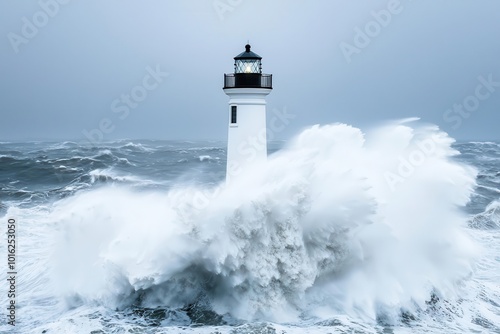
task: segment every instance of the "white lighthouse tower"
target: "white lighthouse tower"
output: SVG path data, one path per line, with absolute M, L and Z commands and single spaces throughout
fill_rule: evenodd
M 245 47 L 245 51 L 235 57 L 234 73 L 224 75 L 224 91 L 229 97 L 228 120 L 229 124 L 228 131 L 227 162 L 226 180 L 245 169 L 267 160 L 266 108 L 266 96 L 272 91 L 272 74 L 262 74 L 261 57 L 250 50 L 251 46 L 248 43 Z

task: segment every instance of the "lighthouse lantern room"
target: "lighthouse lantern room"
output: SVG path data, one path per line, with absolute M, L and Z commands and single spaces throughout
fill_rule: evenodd
M 224 74 L 224 93 L 229 96 L 228 121 L 227 173 L 226 177 L 227 181 L 235 174 L 256 164 L 267 160 L 266 108 L 266 96 L 272 91 L 272 74 L 262 74 L 262 57 L 251 51 L 251 47 L 248 43 L 245 47 L 245 51 L 234 57 L 234 74 Z

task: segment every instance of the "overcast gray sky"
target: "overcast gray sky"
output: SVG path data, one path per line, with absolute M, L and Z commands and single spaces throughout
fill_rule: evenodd
M 308 1 L 230 0 L 143 0 L 57 0 L 23 1 L 5 0 L 0 3 L 0 140 L 84 140 L 84 132 L 101 128 L 104 141 L 122 138 L 145 139 L 225 139 L 227 135 L 227 96 L 222 92 L 223 74 L 233 72 L 233 57 L 244 50 L 244 46 L 249 39 L 253 51 L 263 56 L 263 72 L 273 74 L 273 91 L 268 97 L 268 112 L 283 110 L 296 116 L 278 137 L 285 139 L 309 125 L 341 122 L 364 128 L 389 120 L 416 116 L 427 122 L 436 124 L 459 140 L 475 139 L 479 140 L 500 139 L 500 0 L 393 0 L 389 1 L 315 0 Z M 135 100 L 123 101 L 121 95 L 135 93 Z

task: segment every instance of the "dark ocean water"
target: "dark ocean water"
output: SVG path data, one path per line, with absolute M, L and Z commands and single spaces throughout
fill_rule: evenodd
M 168 189 L 169 185 L 183 178 L 188 178 L 201 182 L 219 182 L 225 178 L 225 150 L 222 143 L 205 142 L 195 143 L 186 142 L 120 141 L 111 143 L 103 144 L 98 147 L 83 143 L 82 145 L 73 142 L 55 143 L 24 143 L 0 144 L 2 149 L 0 154 L 1 170 L 1 193 L 3 205 L 11 200 L 17 203 L 40 203 L 70 195 L 80 190 L 109 183 L 121 184 L 147 188 Z M 207 180 L 205 175 L 208 171 L 214 180 Z
M 353 200 L 345 201 L 340 195 L 315 208 L 330 188 L 326 178 L 323 185 L 295 188 L 299 184 L 285 179 L 286 193 L 273 189 L 254 198 L 266 198 L 261 202 L 234 194 L 255 192 L 251 185 L 234 193 L 224 190 L 221 201 L 212 201 L 200 216 L 192 215 L 185 198 L 216 189 L 225 179 L 225 142 L 132 141 L 124 140 L 94 146 L 85 143 L 61 142 L 0 143 L 0 220 L 5 224 L 8 218 L 16 218 L 18 247 L 18 325 L 14 328 L 6 324 L 3 314 L 1 332 L 38 333 L 442 333 L 500 333 L 500 143 L 470 142 L 452 144 L 461 155 L 445 158 L 452 164 L 473 166 L 478 172 L 470 200 L 458 211 L 466 217 L 466 224 L 441 233 L 464 233 L 475 246 L 472 271 L 464 275 L 454 267 L 447 268 L 447 280 L 419 255 L 409 258 L 390 275 L 384 276 L 368 265 L 362 269 L 372 283 L 366 284 L 355 268 L 362 264 L 348 258 L 357 246 L 368 249 L 369 238 L 350 243 L 350 239 L 374 230 L 349 232 L 338 225 L 327 238 L 328 228 L 321 226 L 317 234 L 310 233 L 302 226 L 299 233 L 293 222 L 328 220 L 331 205 L 358 213 L 357 221 L 364 220 L 362 202 L 368 197 L 377 199 L 379 195 L 346 187 Z M 275 160 L 288 159 L 276 175 L 289 174 L 297 167 L 305 170 L 301 177 L 314 184 L 308 177 L 332 162 L 309 156 L 305 161 L 314 161 L 314 170 L 294 164 L 303 150 L 282 153 L 283 143 L 273 143 L 269 149 Z M 429 248 L 433 227 L 411 232 L 421 237 L 409 254 L 420 247 L 442 253 L 443 259 L 465 257 L 470 247 L 457 243 L 453 251 Z M 397 297 L 386 299 L 375 290 L 391 289 L 384 282 L 398 290 Z M 408 209 L 395 206 L 386 215 L 412 216 Z M 313 193 L 317 187 L 317 197 L 311 196 L 307 206 L 295 195 Z M 222 224 L 207 230 L 197 220 L 218 221 Z M 400 187 L 415 192 L 414 201 L 421 201 L 422 192 L 407 189 L 412 184 L 409 180 Z M 434 223 L 438 231 L 440 221 L 448 218 L 439 209 Z M 435 173 L 442 173 L 442 180 L 450 175 L 436 162 Z M 1 306 L 7 305 L 5 287 L 2 282 Z M 6 241 L 3 237 L 0 254 L 6 258 Z M 222 238 L 227 224 L 232 234 L 227 240 Z M 441 204 L 434 201 L 426 206 L 430 212 Z M 250 219 L 246 211 L 261 210 Z M 262 247 L 277 248 L 260 255 Z M 259 235 L 258 229 L 265 229 L 270 237 Z M 285 207 L 283 198 L 293 201 L 293 205 Z M 333 211 L 331 216 L 342 217 L 343 213 Z M 258 224 L 248 232 L 244 226 Z M 280 219 L 290 209 L 290 218 Z M 269 180 L 280 180 L 272 172 Z M 391 235 L 400 236 L 395 227 Z M 412 279 L 423 272 L 422 279 Z M 364 261 L 371 257 L 365 252 Z

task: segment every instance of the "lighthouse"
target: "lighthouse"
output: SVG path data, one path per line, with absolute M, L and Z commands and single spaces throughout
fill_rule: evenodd
M 227 161 L 226 180 L 246 169 L 257 164 L 265 162 L 267 158 L 266 110 L 266 96 L 272 91 L 272 74 L 262 74 L 262 57 L 251 51 L 251 47 L 248 43 L 245 47 L 245 51 L 234 57 L 234 73 L 224 75 L 224 93 L 229 96 L 228 111 L 228 128 Z

